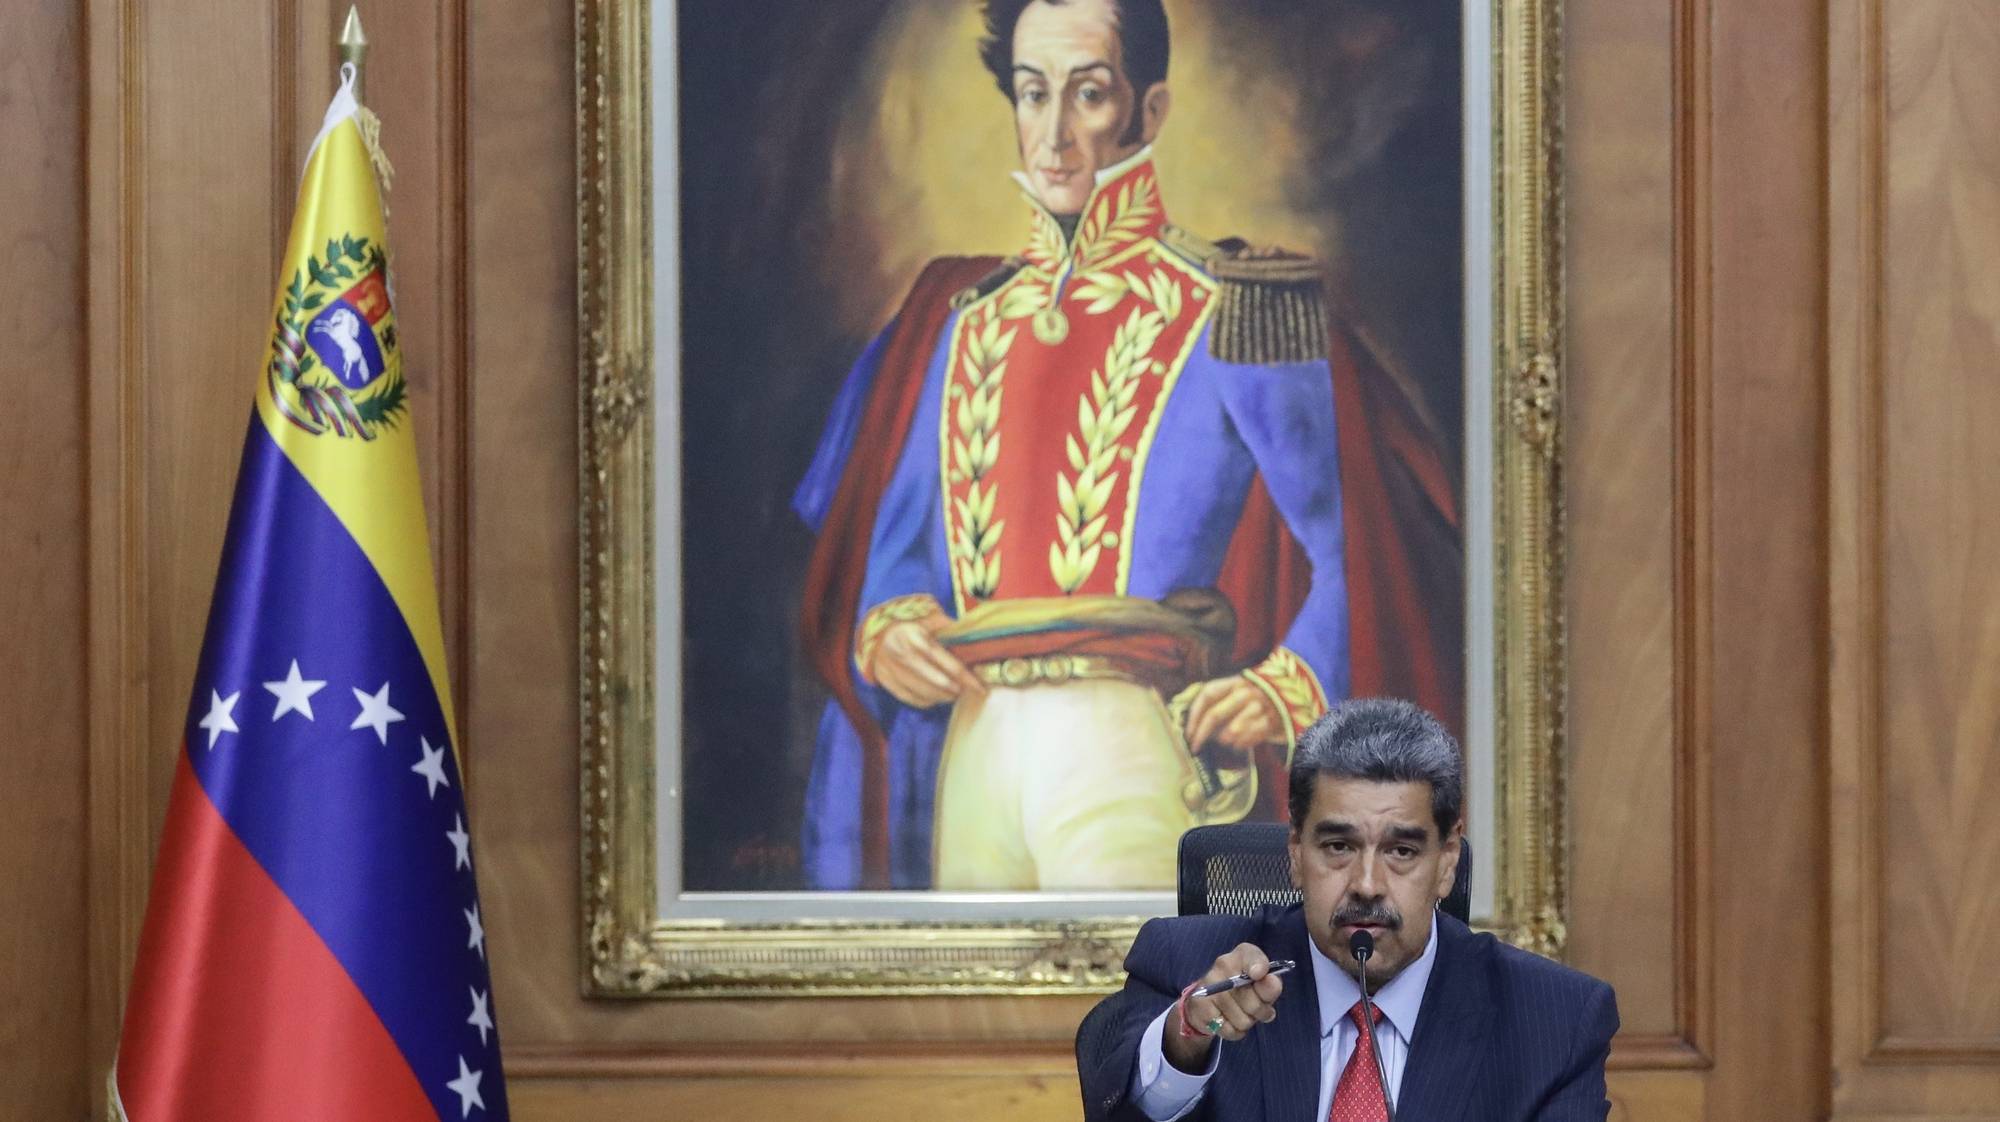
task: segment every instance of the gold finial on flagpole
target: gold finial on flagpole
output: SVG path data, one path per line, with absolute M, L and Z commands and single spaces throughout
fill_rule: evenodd
M 351 5 L 338 41 L 339 56 L 343 65 L 352 64 L 355 69 L 354 91 L 357 101 L 361 100 L 366 55 L 368 43 L 363 31 L 357 5 Z
M 363 31 L 357 5 L 351 5 L 338 41 L 340 59 L 343 66 L 352 65 L 354 69 L 353 94 L 357 103 L 355 120 L 377 175 L 379 187 L 386 195 L 394 173 L 381 144 L 381 122 L 367 107 L 363 98 L 363 83 L 368 42 Z M 389 211 L 385 200 L 383 210 L 385 217 Z

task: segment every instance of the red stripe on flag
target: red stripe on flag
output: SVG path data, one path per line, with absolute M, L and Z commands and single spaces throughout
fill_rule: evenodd
M 436 1119 L 436 1112 L 383 1023 L 322 940 L 235 835 L 192 773 L 184 751 L 179 758 L 117 1063 L 117 1087 L 130 1122 L 228 1122 L 282 1118 L 295 1122 Z

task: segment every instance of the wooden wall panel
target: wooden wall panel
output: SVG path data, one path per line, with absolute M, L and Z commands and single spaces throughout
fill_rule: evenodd
M 473 68 L 467 96 L 470 241 L 470 364 L 476 371 L 467 417 L 476 438 L 470 450 L 470 611 L 474 638 L 463 673 L 473 683 L 460 725 L 480 764 L 470 787 L 502 1037 L 509 1045 L 596 1039 L 574 1024 L 580 1010 L 575 882 L 580 864 L 575 790 L 578 762 L 576 523 L 574 80 L 570 6 L 509 4 L 503 16 L 483 5 L 467 30 Z M 614 1020 L 644 1015 L 635 1009 L 613 1011 Z
M 1992 950 L 2000 938 L 2000 894 L 1983 891 L 2000 882 L 2000 816 L 1985 812 L 2000 802 L 2000 566 L 2000 518 L 1990 497 L 2000 492 L 2000 461 L 1993 444 L 2000 416 L 2000 171 L 2000 4 L 1925 1 L 1885 8 L 1882 45 L 1886 73 L 1882 277 L 1878 380 L 1880 667 L 1879 751 L 1885 748 L 1876 842 L 1881 861 L 1876 900 L 1885 969 L 1878 982 L 1884 1034 L 1890 1047 L 1977 1048 L 2000 1061 L 2000 985 L 1966 987 L 1963 980 L 1995 972 Z
M 1572 200 L 1568 247 L 1569 336 L 1568 459 L 1571 794 L 1573 809 L 1572 945 L 1576 964 L 1615 984 L 1622 1018 L 1621 1064 L 1640 1039 L 1651 1049 L 1689 1047 L 1677 1008 L 1675 964 L 1680 947 L 1675 888 L 1683 856 L 1675 817 L 1677 763 L 1688 749 L 1676 722 L 1676 561 L 1682 528 L 1676 522 L 1674 477 L 1659 466 L 1675 462 L 1680 422 L 1676 369 L 1675 52 L 1675 6 L 1666 4 L 1580 5 L 1568 23 L 1567 193 Z
M 79 259 L 87 279 L 88 348 L 79 372 L 87 391 L 87 434 L 90 451 L 86 499 L 89 603 L 87 612 L 89 728 L 79 761 L 88 777 L 88 924 L 82 937 L 89 958 L 88 1047 L 84 1062 L 93 1104 L 112 1057 L 150 872 L 149 766 L 160 756 L 147 741 L 152 684 L 148 675 L 146 504 L 133 498 L 145 491 L 147 425 L 140 405 L 146 378 L 138 285 L 145 263 L 141 188 L 144 74 L 137 15 L 124 0 L 89 0 L 82 6 L 89 71 L 83 95 L 87 162 L 87 251 Z
M 1994 1116 L 2000 1102 L 2000 991 L 1990 957 L 2000 929 L 2000 823 L 1989 810 L 2000 795 L 2000 702 L 1993 671 L 2000 658 L 2000 589 L 1990 557 L 2000 540 L 1993 500 L 2000 478 L 1991 438 L 2000 419 L 2000 289 L 1991 265 L 2000 249 L 2000 3 L 1837 4 L 1830 53 L 1833 354 L 1830 462 L 1832 687 L 1828 717 L 1833 758 L 1834 979 L 1834 1059 L 1837 1117 Z
M 84 735 L 84 499 L 83 358 L 83 32 L 80 6 L 50 3 L 8 13 L 0 40 L 0 269 L 0 558 L 0 728 L 0 789 L 8 803 L 0 822 L 0 894 L 8 919 L 0 928 L 0 1085 L 0 1118 L 74 1118 L 85 1108 L 85 952 L 80 938 L 85 919 L 84 774 L 78 763 Z
M 1816 281 L 1822 256 L 1819 19 L 1808 3 L 1750 6 L 1687 0 L 1671 5 L 1573 5 L 1569 30 L 1570 313 L 1571 725 L 1576 960 L 1617 984 L 1625 1027 L 1614 1049 L 1613 1096 L 1621 1117 L 1815 1118 L 1824 1094 L 1821 886 L 1811 874 L 1821 845 L 1818 476 L 1823 294 Z
M 1709 65 L 1706 159 L 1691 187 L 1707 204 L 1703 251 L 1685 265 L 1708 290 L 1702 305 L 1709 397 L 1697 420 L 1706 463 L 1692 472 L 1705 492 L 1708 577 L 1698 599 L 1711 630 L 1707 707 L 1713 945 L 1713 1071 L 1707 1107 L 1715 1118 L 1809 1119 L 1824 1116 L 1827 1089 L 1825 924 L 1824 579 L 1825 161 L 1824 6 L 1817 0 L 1714 3 L 1705 20 Z

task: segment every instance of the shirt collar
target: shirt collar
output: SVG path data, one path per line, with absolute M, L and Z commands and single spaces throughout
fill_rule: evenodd
M 1434 913 L 1426 947 L 1419 957 L 1373 995 L 1372 1000 L 1383 1016 L 1405 1042 L 1413 1040 L 1419 1012 L 1436 957 L 1438 941 L 1438 921 Z M 1319 1004 L 1322 1037 L 1332 1033 L 1361 996 L 1358 983 L 1308 938 L 1307 943 L 1312 960 Z

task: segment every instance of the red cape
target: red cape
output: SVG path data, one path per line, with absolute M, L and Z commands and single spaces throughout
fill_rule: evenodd
M 1463 696 L 1463 553 L 1457 503 L 1437 438 L 1399 385 L 1371 360 L 1338 316 L 1329 316 L 1328 350 L 1339 433 L 1352 695 L 1406 697 L 1436 714 L 1454 731 L 1461 731 Z M 810 559 L 804 588 L 802 635 L 807 655 L 853 725 L 864 747 L 863 820 L 864 884 L 872 889 L 889 887 L 887 738 L 856 692 L 851 666 L 853 637 L 872 529 L 897 456 L 850 454 Z M 1000 263 L 996 257 L 935 259 L 919 276 L 891 327 L 851 446 L 856 452 L 903 448 L 940 332 L 950 315 L 950 296 L 988 275 Z M 1310 565 L 1257 478 L 1252 485 L 1216 584 L 1237 612 L 1236 659 L 1253 665 L 1281 640 L 1310 589 Z M 1265 814 L 1282 814 L 1283 762 L 1270 761 L 1263 786 Z

